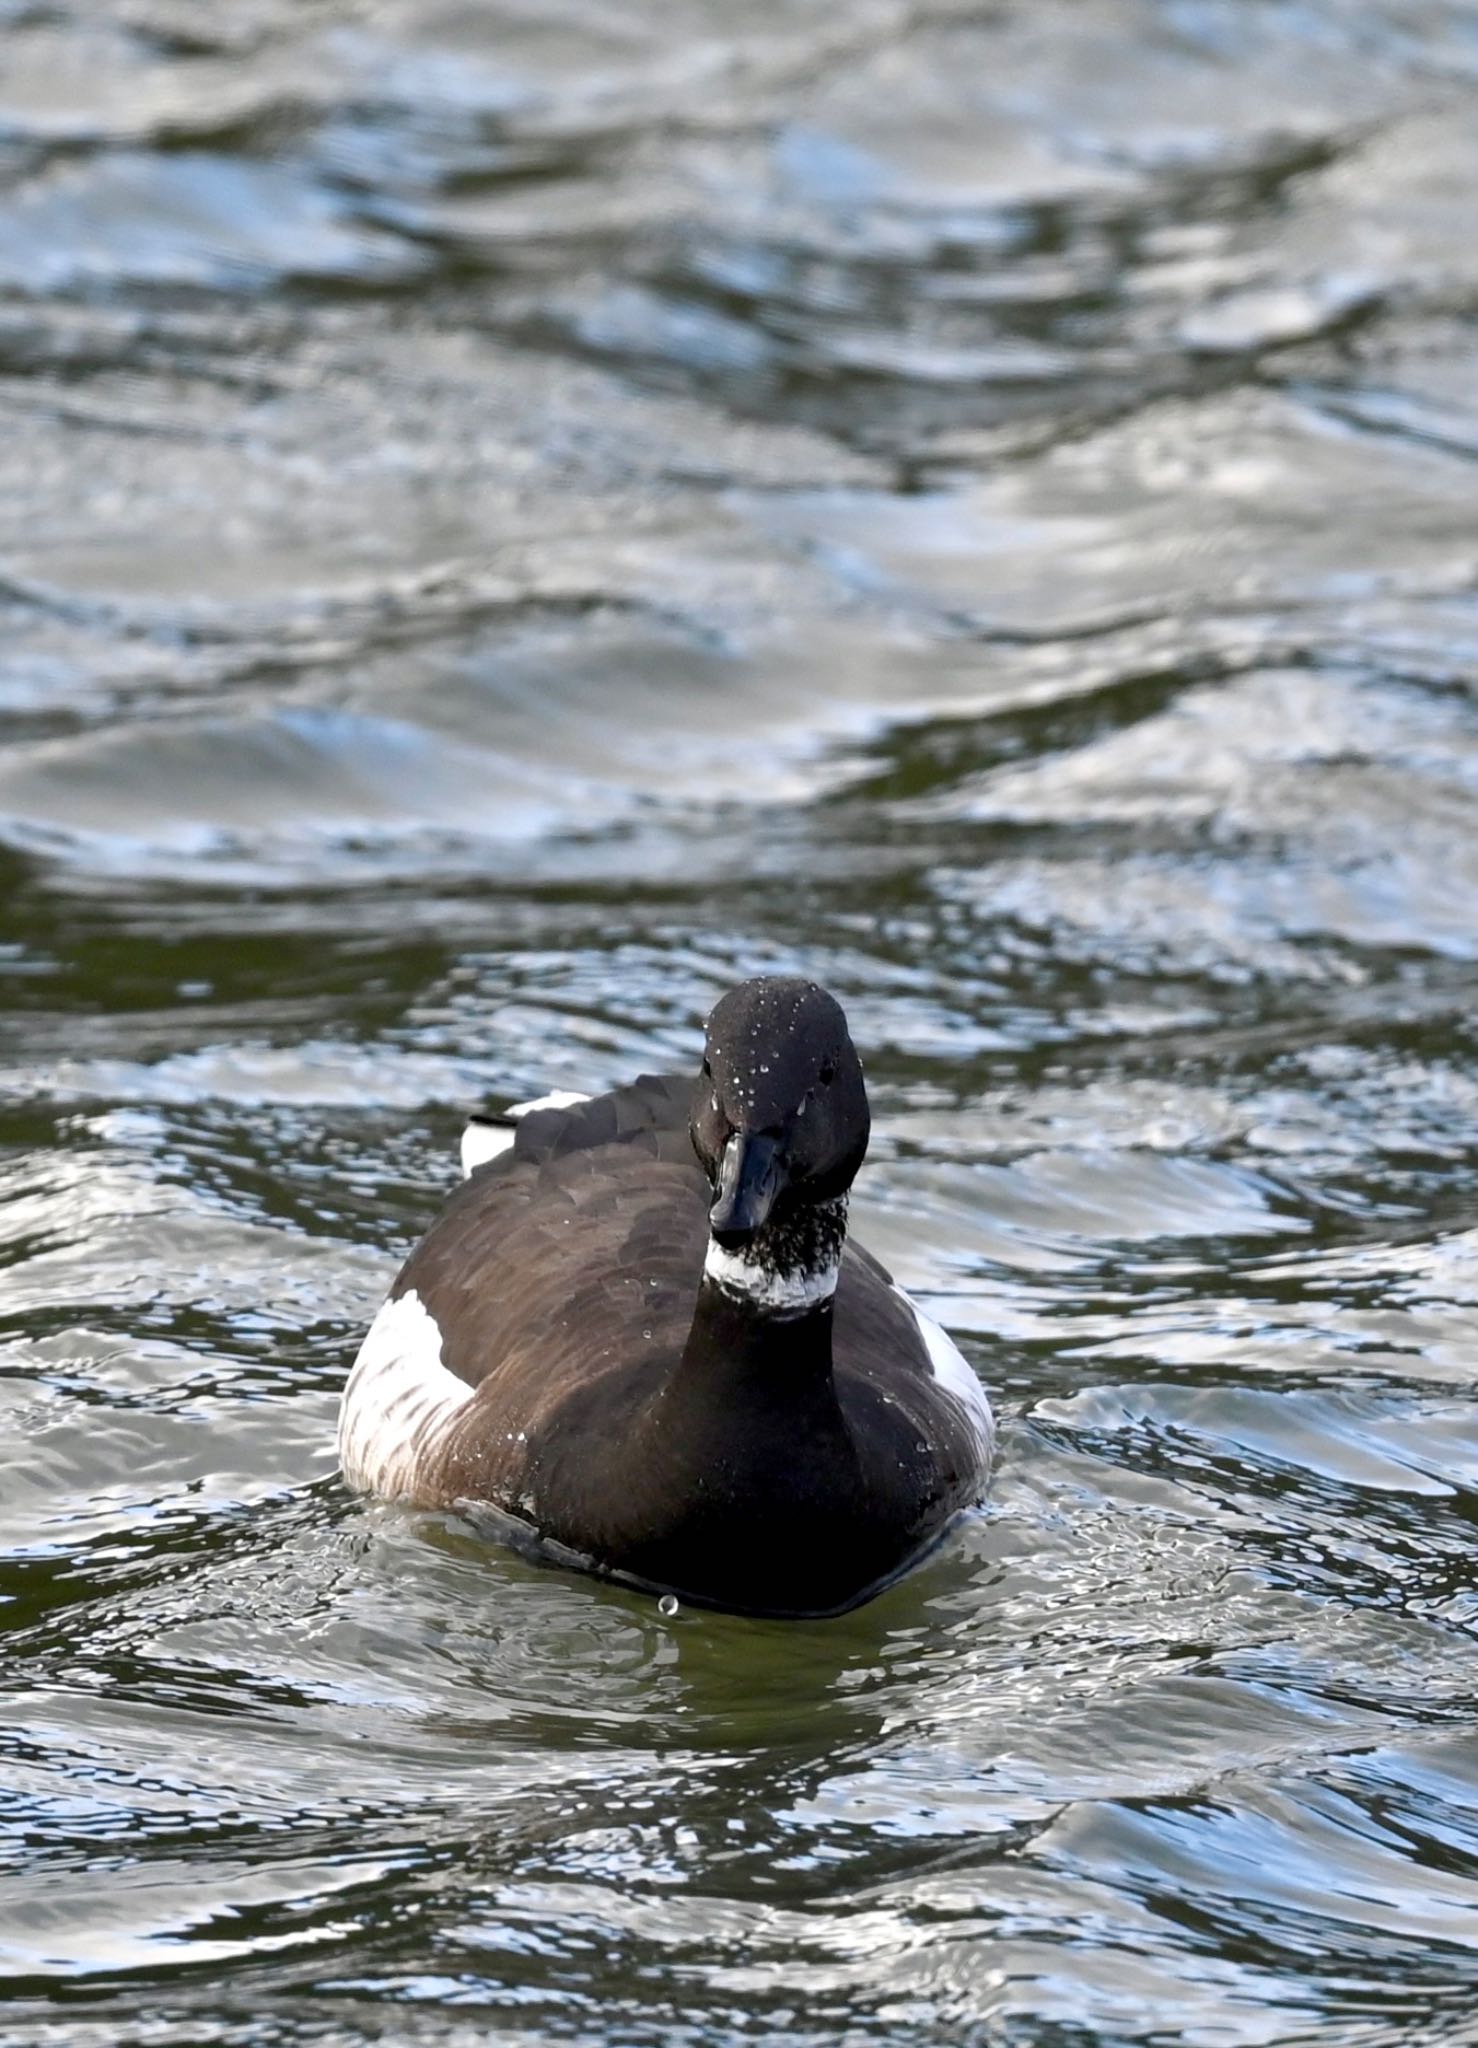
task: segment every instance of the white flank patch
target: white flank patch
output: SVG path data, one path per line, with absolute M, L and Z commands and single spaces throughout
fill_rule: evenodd
M 982 1463 L 988 1461 L 993 1451 L 995 1432 L 993 1415 L 985 1392 L 977 1376 L 946 1331 L 930 1317 L 895 1282 L 894 1291 L 913 1315 L 927 1351 L 934 1380 L 951 1394 L 965 1412 L 975 1434 Z
M 443 1365 L 440 1329 L 413 1289 L 382 1306 L 365 1337 L 345 1387 L 339 1416 L 338 1447 L 343 1476 L 353 1487 L 390 1498 L 413 1499 L 423 1490 L 419 1482 L 423 1464 L 461 1407 L 471 1398 L 473 1389 Z
M 506 1112 L 510 1118 L 517 1120 L 532 1112 L 545 1109 L 566 1109 L 588 1101 L 592 1098 L 586 1093 L 559 1090 L 554 1090 L 542 1096 L 513 1106 Z
M 513 1146 L 516 1134 L 512 1125 L 531 1112 L 548 1108 L 560 1109 L 573 1107 L 590 1099 L 588 1095 L 567 1091 L 555 1090 L 541 1097 L 511 1106 L 505 1113 L 506 1121 L 469 1123 L 461 1136 L 460 1155 L 463 1176 L 467 1177 L 478 1167 L 501 1155 Z
M 833 1263 L 812 1273 L 782 1274 L 744 1257 L 742 1253 L 727 1251 L 710 1237 L 704 1265 L 704 1275 L 728 1292 L 772 1313 L 794 1314 L 815 1306 L 835 1294 L 839 1268 Z

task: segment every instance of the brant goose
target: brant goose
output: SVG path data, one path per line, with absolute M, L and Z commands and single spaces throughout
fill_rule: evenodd
M 846 1231 L 848 1192 L 865 1153 L 870 1123 L 862 1069 L 839 1004 L 814 982 L 762 977 L 733 988 L 709 1016 L 701 1077 L 646 1076 L 597 1098 L 554 1096 L 471 1126 L 463 1145 L 468 1176 L 407 1261 L 366 1337 L 344 1391 L 338 1436 L 342 1469 L 352 1486 L 409 1503 L 470 1513 L 537 1555 L 706 1606 L 767 1616 L 824 1617 L 859 1605 L 918 1559 L 984 1487 L 994 1439 L 990 1409 L 976 1376 L 942 1329 L 925 1317 Z

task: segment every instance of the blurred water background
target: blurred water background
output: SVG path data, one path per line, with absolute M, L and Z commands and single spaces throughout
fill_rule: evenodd
M 1461 0 L 218 0 L 0 0 L 0 1828 L 0 2031 L 8 2048 L 276 2048 L 276 2044 L 1194 2044 L 1478 2042 L 1478 1202 L 1473 964 L 1478 945 L 1478 7 Z M 1006 1418 L 990 1508 L 920 1574 L 856 1616 L 811 1629 L 686 1614 L 495 1555 L 462 1532 L 349 1501 L 332 1475 L 335 1399 L 360 1330 L 448 1181 L 466 1105 L 689 1062 L 705 1007 L 741 972 L 815 973 L 845 1000 L 869 1063 L 877 1126 L 858 1230 L 960 1337 Z

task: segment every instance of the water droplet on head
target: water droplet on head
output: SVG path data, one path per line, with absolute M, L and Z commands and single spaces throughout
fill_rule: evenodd
M 659 1613 L 668 1619 L 676 1616 L 680 1610 L 680 1604 L 676 1596 L 669 1593 L 661 1596 L 657 1604 Z

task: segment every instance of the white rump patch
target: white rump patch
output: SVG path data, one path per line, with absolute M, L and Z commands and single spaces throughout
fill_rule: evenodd
M 988 1462 L 993 1450 L 995 1434 L 994 1420 L 988 1399 L 978 1377 L 946 1331 L 928 1315 L 895 1282 L 894 1291 L 913 1316 L 927 1352 L 933 1379 L 951 1394 L 964 1411 L 975 1435 L 982 1464 Z
M 810 1273 L 784 1273 L 725 1249 L 710 1237 L 704 1265 L 704 1275 L 731 1295 L 736 1295 L 771 1313 L 794 1314 L 818 1305 L 835 1294 L 840 1269 L 835 1262 Z
M 569 1108 L 589 1100 L 588 1095 L 567 1091 L 555 1090 L 541 1097 L 511 1106 L 498 1121 L 475 1121 L 468 1124 L 461 1137 L 460 1154 L 463 1176 L 467 1177 L 478 1167 L 501 1155 L 513 1146 L 516 1134 L 513 1126 L 526 1115 L 536 1110 Z
M 339 1416 L 338 1449 L 343 1476 L 353 1487 L 389 1498 L 414 1499 L 421 1495 L 424 1461 L 435 1449 L 455 1416 L 474 1390 L 443 1365 L 441 1331 L 413 1289 L 382 1306 L 365 1337 L 345 1387 Z
M 515 1141 L 515 1131 L 509 1124 L 477 1121 L 467 1124 L 462 1134 L 460 1144 L 460 1157 L 463 1177 L 467 1177 L 478 1167 L 499 1156 L 512 1147 Z

